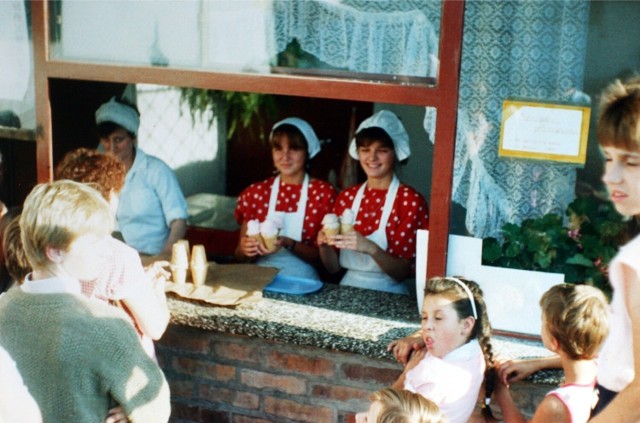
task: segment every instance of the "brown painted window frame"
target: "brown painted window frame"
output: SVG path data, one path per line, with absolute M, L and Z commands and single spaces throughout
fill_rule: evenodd
M 433 171 L 431 178 L 430 219 L 427 277 L 445 274 L 448 243 L 451 197 L 451 186 L 455 146 L 456 123 L 464 8 L 464 0 L 443 0 L 439 46 L 440 61 L 437 82 L 434 86 L 412 86 L 389 83 L 338 79 L 285 74 L 260 75 L 224 73 L 205 70 L 192 70 L 137 66 L 93 64 L 49 59 L 49 13 L 47 0 L 32 1 L 32 26 L 34 50 L 34 69 L 36 112 L 36 151 L 38 183 L 52 180 L 52 129 L 49 90 L 49 80 L 53 78 L 125 83 L 143 83 L 174 86 L 188 86 L 197 88 L 361 101 L 436 107 L 437 113 Z

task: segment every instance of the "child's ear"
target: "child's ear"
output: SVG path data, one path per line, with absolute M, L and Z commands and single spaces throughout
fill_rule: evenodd
M 473 316 L 469 316 L 464 319 L 463 318 L 462 330 L 462 334 L 468 337 L 470 336 L 473 330 L 476 320 Z
M 58 264 L 62 261 L 64 254 L 65 253 L 61 250 L 56 248 L 50 247 L 45 247 L 45 253 L 48 259 L 52 262 Z

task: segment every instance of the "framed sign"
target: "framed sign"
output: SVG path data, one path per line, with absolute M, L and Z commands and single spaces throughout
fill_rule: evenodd
M 499 149 L 499 156 L 542 160 L 581 164 L 585 163 L 591 107 L 572 105 L 530 102 L 513 100 L 504 100 L 503 105 Z

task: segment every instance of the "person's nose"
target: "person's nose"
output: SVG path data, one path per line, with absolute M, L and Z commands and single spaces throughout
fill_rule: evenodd
M 602 179 L 605 184 L 617 184 L 621 183 L 623 179 L 622 175 L 623 168 L 622 170 L 622 165 L 614 162 L 605 165 L 605 170 Z

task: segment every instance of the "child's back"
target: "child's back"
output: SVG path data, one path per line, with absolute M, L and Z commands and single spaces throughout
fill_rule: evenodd
M 548 393 L 537 409 L 531 421 L 536 423 L 555 422 L 586 423 L 597 400 L 596 383 L 597 366 L 595 360 L 598 352 L 608 333 L 607 302 L 602 292 L 593 287 L 585 285 L 560 284 L 552 287 L 543 295 L 540 302 L 542 310 L 542 327 L 541 334 L 545 347 L 558 354 L 565 374 L 565 384 Z M 506 386 L 502 383 L 497 383 L 496 396 L 507 423 L 526 421 L 517 408 Z

